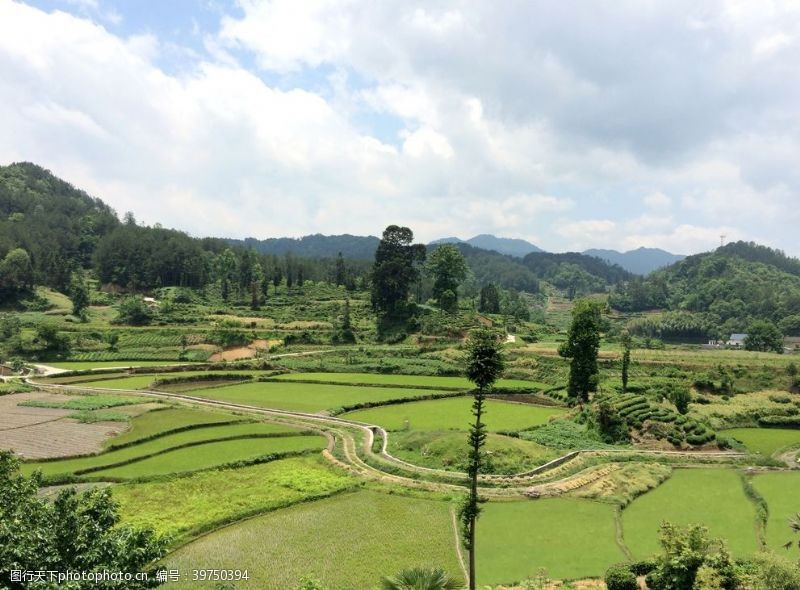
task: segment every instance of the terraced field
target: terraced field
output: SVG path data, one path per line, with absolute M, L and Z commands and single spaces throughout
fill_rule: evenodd
M 734 556 L 750 555 L 758 550 L 755 526 L 755 509 L 744 493 L 738 472 L 731 469 L 676 469 L 671 478 L 654 490 L 638 498 L 623 511 L 623 531 L 625 543 L 638 559 L 656 553 L 660 548 L 658 541 L 659 525 L 665 520 L 677 524 L 701 523 L 707 526 L 712 536 L 726 539 Z
M 771 456 L 781 449 L 792 446 L 800 446 L 800 430 L 796 429 L 764 428 L 740 428 L 723 431 L 721 434 L 735 439 L 743 443 L 749 451 L 767 456 Z
M 313 450 L 322 450 L 326 444 L 325 437 L 311 435 L 289 437 L 240 439 L 205 443 L 200 445 L 172 450 L 124 465 L 91 472 L 91 478 L 99 480 L 120 480 L 142 478 L 171 474 L 191 472 L 239 462 L 253 461 L 264 456 Z
M 469 390 L 475 386 L 465 377 L 386 374 L 311 372 L 309 373 L 290 373 L 276 376 L 275 379 L 285 381 L 308 381 L 334 383 L 376 385 L 392 385 L 414 387 L 431 387 L 440 389 Z M 501 379 L 494 385 L 499 388 L 520 389 L 544 389 L 548 387 L 546 384 L 530 381 L 511 379 Z
M 790 540 L 798 538 L 789 529 L 789 520 L 796 517 L 800 510 L 800 472 L 793 471 L 791 472 L 777 472 L 760 474 L 752 479 L 753 485 L 766 501 L 768 506 L 768 517 L 766 535 L 767 545 L 773 549 L 779 549 Z
M 243 416 L 236 416 L 230 413 L 211 410 L 206 410 L 189 407 L 171 407 L 148 412 L 133 419 L 128 430 L 118 436 L 107 440 L 104 444 L 105 448 L 120 446 L 161 434 L 201 425 L 217 424 L 245 420 Z
M 422 389 L 316 384 L 268 382 L 256 382 L 197 391 L 193 395 L 210 399 L 262 407 L 312 413 L 371 402 L 373 403 L 397 399 L 412 399 L 430 395 L 435 392 Z
M 471 408 L 472 400 L 469 396 L 436 400 L 429 400 L 384 406 L 351 412 L 343 415 L 344 418 L 380 425 L 388 430 L 405 430 L 424 431 L 447 430 L 467 430 L 471 420 Z M 567 410 L 557 407 L 548 407 L 491 400 L 487 400 L 486 405 L 485 421 L 490 431 L 515 431 L 546 423 L 551 417 L 563 415 Z
M 625 556 L 615 542 L 614 510 L 610 505 L 585 500 L 556 498 L 531 501 L 492 503 L 485 505 L 479 521 L 477 544 L 480 549 L 477 554 L 478 587 L 508 583 L 534 577 L 538 568 L 546 568 L 549 575 L 558 579 L 600 576 L 610 564 L 623 561 Z
M 448 503 L 366 491 L 360 491 L 314 502 L 303 504 L 233 525 L 182 547 L 167 559 L 167 567 L 189 571 L 199 563 L 208 568 L 248 568 L 252 579 L 236 584 L 239 590 L 284 590 L 296 587 L 301 576 L 314 575 L 328 587 L 338 590 L 361 590 L 378 587 L 382 576 L 406 567 L 421 566 L 445 567 L 452 575 L 461 577 L 455 549 L 455 539 Z M 213 588 L 215 584 L 201 585 L 186 581 L 164 586 L 169 589 Z
M 287 427 L 264 423 L 241 423 L 232 425 L 208 426 L 165 435 L 142 443 L 128 446 L 96 455 L 80 458 L 57 461 L 25 463 L 22 471 L 29 473 L 39 468 L 45 476 L 73 474 L 128 462 L 160 453 L 183 446 L 226 439 L 265 436 L 280 434 L 298 434 Z M 198 448 L 197 453 L 203 452 L 203 448 Z

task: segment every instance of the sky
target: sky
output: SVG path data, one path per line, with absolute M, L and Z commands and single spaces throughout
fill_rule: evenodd
M 686 254 L 712 249 L 723 240 L 753 240 L 800 256 L 800 0 L 617 0 L 610 2 L 515 0 L 506 1 L 210 0 L 0 0 L 0 164 L 33 161 L 122 212 L 133 211 L 140 222 L 178 228 L 196 236 L 270 237 L 344 233 L 377 235 L 390 223 L 410 226 L 419 240 L 484 233 L 526 239 L 549 251 L 650 246 Z

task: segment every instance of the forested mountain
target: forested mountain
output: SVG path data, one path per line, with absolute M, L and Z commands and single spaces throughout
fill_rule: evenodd
M 19 163 L 0 167 L 0 260 L 15 248 L 24 248 L 30 259 L 34 282 L 64 290 L 68 284 L 72 270 L 90 265 L 95 248 L 101 238 L 120 225 L 115 212 L 100 200 L 93 198 L 38 166 L 28 163 Z
M 784 333 L 792 333 L 800 323 L 800 260 L 788 257 L 779 251 L 745 242 L 735 242 L 711 252 L 691 256 L 673 265 L 655 272 L 644 278 L 638 278 L 621 285 L 611 294 L 609 302 L 614 308 L 624 311 L 637 311 L 662 309 L 710 314 L 707 323 L 723 327 L 723 332 L 745 332 L 753 319 L 767 319 L 779 325 Z
M 247 238 L 243 240 L 227 239 L 229 244 L 255 250 L 262 254 L 283 256 L 288 252 L 299 257 L 336 257 L 340 252 L 344 258 L 360 260 L 373 260 L 380 239 L 373 236 L 356 236 L 348 234 L 338 235 L 329 235 L 316 234 L 297 238 L 271 238 L 260 240 L 253 238 Z
M 484 284 L 493 283 L 507 289 L 536 293 L 539 291 L 539 282 L 537 276 L 524 266 L 518 258 L 496 252 L 473 247 L 465 243 L 457 243 L 455 244 L 466 260 L 468 265 L 478 284 Z M 428 246 L 429 253 L 436 246 Z
M 677 255 L 658 248 L 641 248 L 624 252 L 606 249 L 589 249 L 582 253 L 586 255 L 600 258 L 612 264 L 616 264 L 628 271 L 640 275 L 646 275 L 653 271 L 684 259 L 685 255 Z
M 561 289 L 565 290 L 569 298 L 589 293 L 605 291 L 608 286 L 630 280 L 635 276 L 617 265 L 610 264 L 604 260 L 578 253 L 563 253 L 557 254 L 551 253 L 540 252 L 528 254 L 522 261 L 523 265 L 540 279 L 546 280 Z
M 544 252 L 540 248 L 525 240 L 513 238 L 505 238 L 499 237 L 489 234 L 481 234 L 466 240 L 462 240 L 456 237 L 448 237 L 432 241 L 430 245 L 446 243 L 463 243 L 475 247 L 521 258 L 532 252 Z

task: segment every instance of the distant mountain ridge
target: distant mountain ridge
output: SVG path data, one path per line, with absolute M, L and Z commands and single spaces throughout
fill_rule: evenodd
M 436 245 L 446 243 L 463 243 L 478 248 L 486 250 L 492 250 L 504 254 L 521 258 L 531 253 L 545 251 L 537 246 L 525 240 L 516 238 L 505 238 L 499 237 L 489 234 L 479 234 L 467 240 L 463 240 L 456 237 L 448 237 L 435 240 L 429 243 L 429 245 Z
M 656 270 L 683 260 L 687 256 L 671 253 L 659 248 L 649 248 L 641 247 L 637 249 L 624 252 L 610 249 L 590 249 L 583 252 L 583 254 L 596 257 L 617 265 L 632 273 L 640 275 L 646 275 Z
M 325 258 L 336 257 L 340 252 L 344 258 L 362 260 L 372 260 L 380 240 L 374 236 L 357 236 L 348 234 L 332 235 L 313 234 L 299 238 L 269 238 L 261 240 L 251 237 L 243 240 L 233 239 L 226 240 L 229 244 L 255 250 L 261 254 L 276 255 L 281 256 L 289 252 L 299 257 L 308 257 Z

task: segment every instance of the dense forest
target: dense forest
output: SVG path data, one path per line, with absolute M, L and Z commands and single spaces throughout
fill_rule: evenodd
M 617 265 L 611 264 L 599 258 L 574 252 L 557 254 L 542 252 L 537 252 L 526 255 L 521 263 L 538 278 L 544 280 L 565 291 L 568 297 L 572 298 L 590 293 L 603 292 L 609 286 L 633 279 L 634 275 Z
M 633 280 L 617 287 L 610 295 L 609 304 L 614 308 L 623 311 L 669 310 L 673 312 L 692 312 L 697 315 L 692 320 L 687 313 L 670 315 L 671 322 L 682 326 L 681 331 L 694 333 L 709 332 L 709 326 L 717 326 L 722 334 L 734 332 L 746 332 L 754 319 L 768 320 L 778 326 L 785 335 L 800 334 L 800 261 L 773 249 L 746 242 L 735 242 L 711 252 L 692 256 L 671 266 L 653 273 L 647 277 Z

